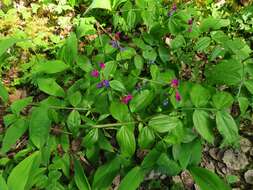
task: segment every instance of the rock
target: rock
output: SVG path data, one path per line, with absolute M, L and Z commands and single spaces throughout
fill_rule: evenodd
M 218 150 L 218 148 L 212 148 L 209 150 L 209 154 L 213 159 L 218 160 L 217 156 Z
M 223 159 L 223 161 L 226 165 L 229 168 L 233 170 L 239 170 L 243 169 L 249 164 L 248 160 L 246 156 L 243 152 L 239 151 L 234 151 L 230 149 L 226 151 L 225 151 L 224 155 L 222 161 Z
M 251 156 L 253 156 L 253 148 L 251 148 L 250 153 Z
M 181 174 L 181 178 L 186 189 L 188 190 L 189 188 L 189 190 L 192 189 L 192 188 L 194 184 L 193 178 L 192 177 L 188 171 L 183 171 Z
M 242 152 L 246 153 L 249 152 L 252 146 L 251 142 L 246 138 L 244 138 L 242 137 L 240 141 L 240 144 Z
M 201 190 L 195 183 L 194 186 L 195 190 Z
M 253 169 L 250 169 L 252 170 L 247 170 L 249 171 L 245 172 L 244 176 L 246 183 L 251 184 L 253 185 Z
M 181 177 L 177 175 L 178 176 L 174 176 L 173 175 L 172 180 L 175 184 L 178 183 L 182 183 Z
M 17 100 L 25 98 L 27 96 L 27 92 L 26 91 L 21 89 L 22 90 L 17 89 L 16 91 L 15 89 L 15 92 L 9 95 L 9 99 L 10 103 L 12 103 L 16 101 Z

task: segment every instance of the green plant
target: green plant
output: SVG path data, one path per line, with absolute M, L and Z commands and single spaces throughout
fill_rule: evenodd
M 187 169 L 202 190 L 225 190 L 231 188 L 215 174 L 206 169 L 198 167 L 201 160 L 202 147 L 206 143 L 214 144 L 217 135 L 223 138 L 221 146 L 238 146 L 239 133 L 238 124 L 253 103 L 249 95 L 253 93 L 252 81 L 252 51 L 246 41 L 240 37 L 232 37 L 227 31 L 232 26 L 229 18 L 217 18 L 210 15 L 204 15 L 193 3 L 172 5 L 162 1 L 139 0 L 134 2 L 125 0 L 99 1 L 94 0 L 85 13 L 85 18 L 77 19 L 76 30 L 72 32 L 52 59 L 38 56 L 23 66 L 27 69 L 25 73 L 25 82 L 34 88 L 30 96 L 16 101 L 7 108 L 8 114 L 4 116 L 5 134 L 2 141 L 0 164 L 5 167 L 0 182 L 1 189 L 10 189 L 21 190 L 34 188 L 41 189 L 89 189 L 96 190 L 108 189 L 119 174 L 121 179 L 118 189 L 137 189 L 151 170 L 156 170 L 168 176 L 174 176 Z M 112 32 L 107 27 L 111 22 L 98 23 L 97 15 L 90 15 L 95 8 L 103 9 L 112 18 L 113 26 Z M 17 42 L 12 38 L 0 42 L 0 56 Z M 231 108 L 238 102 L 241 115 L 231 115 Z M 6 89 L 1 84 L 0 95 L 7 104 L 8 98 Z M 8 157 L 9 153 L 14 153 L 13 160 Z M 44 98 L 37 97 L 42 94 Z

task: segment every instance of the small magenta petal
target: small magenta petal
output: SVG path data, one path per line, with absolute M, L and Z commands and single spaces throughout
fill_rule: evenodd
M 176 101 L 181 101 L 181 96 L 179 92 L 177 90 L 175 94 Z
M 99 77 L 99 71 L 98 70 L 94 70 L 91 72 L 91 76 L 97 78 Z
M 103 69 L 105 68 L 105 63 L 100 63 L 100 68 Z
M 177 79 L 173 79 L 170 84 L 172 88 L 177 88 L 179 84 L 179 80 Z

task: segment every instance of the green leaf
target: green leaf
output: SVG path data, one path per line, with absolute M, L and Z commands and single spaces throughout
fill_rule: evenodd
M 173 176 L 174 176 L 180 173 L 182 169 L 181 168 L 177 162 L 173 160 L 172 160 L 164 153 L 163 152 L 159 158 L 158 158 L 156 162 L 158 166 L 159 171 L 166 174 L 166 175 Z
M 119 52 L 117 55 L 116 59 L 117 61 L 128 60 L 132 58 L 136 55 L 136 52 L 134 48 L 131 48 L 129 47 L 125 49 L 124 50 Z
M 182 122 L 179 122 L 177 126 L 178 127 L 173 128 L 170 133 L 163 138 L 163 141 L 167 143 L 166 144 L 170 145 L 179 144 L 183 141 L 186 136 L 186 132 L 185 130 Z
M 164 133 L 170 131 L 178 126 L 181 122 L 177 117 L 175 117 L 164 115 L 161 114 L 161 115 L 156 116 L 151 119 L 148 124 L 148 125 L 156 131 L 160 133 Z
M 126 126 L 122 126 L 117 132 L 116 138 L 119 145 L 120 146 L 121 154 L 127 157 L 131 157 L 135 152 L 136 145 L 135 140 L 134 132 L 131 130 Z
M 12 0 L 4 0 L 2 1 L 4 5 L 8 6 L 12 4 Z
M 140 148 L 145 149 L 146 149 L 150 148 L 155 141 L 155 136 L 153 130 L 148 127 L 145 127 L 141 129 L 138 137 L 138 143 L 140 147 Z
M 44 106 L 40 106 L 42 107 L 33 108 L 29 125 L 29 137 L 30 139 L 37 148 L 41 148 L 47 141 L 49 134 L 51 123 L 51 122 L 48 115 L 48 108 Z
M 237 143 L 238 143 L 239 139 L 238 129 L 236 124 L 232 116 L 228 113 L 224 111 L 218 111 L 216 114 L 216 121 L 217 127 L 219 131 L 223 137 L 224 138 L 223 143 L 223 145 L 233 145 Z
M 26 130 L 27 130 L 28 126 L 25 120 L 23 119 L 18 119 L 16 122 L 6 129 L 5 135 L 2 143 L 2 147 L 1 151 L 5 153 L 10 149 L 12 145 L 14 145 L 19 138 L 23 135 Z
M 232 105 L 234 100 L 231 94 L 227 92 L 217 92 L 212 98 L 213 104 L 215 108 L 219 109 L 223 109 L 230 108 Z
M 246 111 L 249 105 L 249 101 L 248 98 L 244 97 L 239 97 L 238 100 L 240 109 L 241 115 L 245 114 Z
M 23 99 L 17 100 L 13 103 L 12 102 L 11 109 L 11 110 L 14 114 L 19 115 L 22 110 L 32 102 L 33 98 L 32 97 L 28 97 Z
M 253 80 L 248 80 L 244 82 L 244 84 L 248 91 L 252 94 L 253 94 Z
M 214 66 L 209 66 L 205 71 L 205 76 L 206 76 L 208 81 L 213 84 L 220 84 L 233 85 L 237 85 L 241 82 L 242 74 L 242 64 L 236 60 L 232 59 L 228 60 L 224 60 Z
M 50 95 L 60 97 L 64 97 L 65 95 L 65 93 L 61 86 L 57 84 L 55 80 L 52 78 L 41 78 L 37 80 L 38 84 L 40 90 Z
M 3 101 L 3 102 L 7 103 L 9 98 L 8 92 L 4 86 L 3 85 L 1 81 L 0 83 L 0 97 Z
M 40 152 L 37 151 L 32 154 L 19 163 L 11 172 L 8 178 L 7 183 L 9 190 L 27 190 L 26 185 L 30 182 L 28 181 L 33 180 L 32 177 L 32 173 L 38 168 L 39 164 L 40 156 Z
M 72 65 L 76 60 L 78 56 L 78 41 L 75 33 L 71 33 L 69 37 L 68 37 L 66 41 L 64 51 L 65 49 L 64 54 L 64 59 L 66 63 Z
M 148 46 L 149 48 L 148 47 L 145 51 L 144 49 L 142 56 L 143 54 L 143 58 L 144 58 L 151 61 L 155 61 L 157 57 L 157 53 L 156 52 L 152 47 Z
M 81 124 L 81 117 L 78 111 L 76 110 L 72 110 L 72 111 L 69 115 L 67 119 L 67 123 L 69 130 L 75 134 L 78 132 L 79 127 Z
M 127 23 L 129 30 L 133 29 L 135 25 L 136 19 L 136 15 L 135 11 L 131 10 L 128 11 L 127 19 Z
M 111 184 L 113 180 L 116 176 L 118 173 L 120 169 L 121 161 L 119 157 L 116 157 L 116 158 L 102 166 L 101 166 L 97 169 L 95 173 L 93 182 L 92 186 L 92 190 L 98 190 L 107 189 Z
M 70 95 L 68 99 L 69 99 L 70 104 L 75 107 L 79 105 L 82 99 L 82 96 L 80 91 L 76 91 L 76 92 Z
M 198 167 L 190 167 L 189 170 L 195 181 L 200 188 L 202 190 L 231 190 L 231 188 L 226 184 L 214 173 L 206 169 Z
M 202 37 L 201 39 L 200 37 L 196 44 L 194 48 L 194 50 L 198 51 L 202 51 L 206 50 L 209 46 L 211 42 L 211 38 L 209 37 Z
M 208 102 L 211 97 L 211 95 L 209 91 L 210 90 L 208 90 L 200 85 L 201 84 L 197 84 L 193 86 L 190 93 L 191 100 L 194 105 L 194 106 L 199 107 L 205 106 Z
M 151 103 L 153 96 L 153 94 L 148 90 L 143 90 L 143 91 L 135 96 L 134 97 L 131 101 L 130 104 L 130 108 L 131 112 L 137 112 L 145 108 L 145 107 Z
M 160 73 L 159 67 L 156 65 L 151 65 L 150 68 L 150 72 L 153 80 L 157 80 L 158 77 Z
M 161 59 L 163 63 L 168 63 L 170 59 L 168 51 L 168 49 L 160 45 L 158 50 L 160 59 Z
M 88 134 L 84 137 L 83 142 L 84 146 L 88 148 L 91 148 L 98 140 L 99 135 L 98 130 L 96 127 L 95 129 L 91 129 Z
M 206 111 L 200 110 L 195 110 L 193 114 L 193 121 L 195 128 L 200 135 L 207 141 L 210 143 L 213 143 L 214 141 L 214 135 L 211 127 L 211 123 L 210 120 L 209 115 Z
M 88 73 L 90 73 L 93 69 L 91 64 L 89 58 L 84 55 L 78 55 L 77 59 L 76 60 L 77 65 L 84 71 Z
M 17 42 L 19 41 L 19 40 L 12 38 L 7 38 L 9 39 L 4 39 L 0 41 L 0 57 L 11 47 Z
M 86 35 L 92 35 L 96 34 L 96 29 L 94 27 L 94 23 L 95 25 L 96 21 L 94 17 L 87 17 L 83 18 L 79 18 L 80 22 L 76 30 L 76 31 L 78 38 L 80 38 Z
M 107 80 L 114 75 L 115 72 L 117 68 L 117 62 L 115 61 L 108 61 L 110 62 L 106 62 L 106 66 L 104 70 L 103 69 L 103 73 L 106 80 L 107 78 Z
M 120 184 L 118 189 L 121 190 L 136 190 L 144 179 L 145 175 L 144 171 L 140 168 L 142 167 L 137 166 L 133 168 L 132 168 L 123 179 Z
M 183 36 L 181 35 L 177 35 L 176 38 L 174 38 L 171 42 L 171 47 L 174 51 L 175 50 L 179 48 L 184 47 L 186 44 L 186 42 Z
M 78 160 L 74 159 L 74 172 L 75 170 L 74 179 L 76 184 L 79 190 L 91 190 L 91 188 L 88 180 L 83 170 L 83 168 L 81 164 Z
M 183 169 L 184 169 L 189 165 L 196 165 L 200 163 L 201 159 L 201 155 L 202 149 L 200 141 L 198 139 L 188 143 L 184 143 L 176 145 L 173 146 L 173 155 L 176 161 L 177 160 L 178 160 L 182 168 Z
M 93 0 L 91 5 L 90 5 L 88 9 L 92 9 L 96 8 L 105 9 L 111 10 L 112 9 L 111 6 L 111 1 L 109 0 L 102 0 L 104 1 L 98 0 Z
M 156 161 L 157 161 L 161 154 L 160 150 L 157 150 L 157 148 L 153 148 L 152 150 L 148 152 L 148 153 L 144 158 L 141 164 L 141 167 L 146 170 L 149 171 L 153 169 L 154 165 L 156 165 Z
M 2 175 L 0 175 L 0 189 L 3 190 L 8 190 L 8 187 L 6 183 L 4 177 L 3 179 Z
M 57 73 L 62 72 L 69 68 L 70 67 L 63 62 L 64 61 L 58 60 L 51 60 L 49 61 L 43 62 L 36 65 L 32 72 L 37 73 L 39 72 L 49 74 L 53 74 Z
M 110 111 L 114 119 L 115 118 L 117 120 L 122 122 L 130 120 L 129 119 L 129 113 L 127 105 L 123 104 L 124 103 L 116 102 L 115 101 L 111 103 L 110 107 Z
M 229 25 L 230 23 L 229 19 L 226 19 L 214 18 L 210 16 L 210 17 L 207 18 L 202 21 L 200 25 L 200 30 L 203 32 L 208 32 L 210 30 L 217 30 L 223 27 L 225 27 Z
M 122 82 L 121 82 L 117 80 L 114 80 L 110 81 L 110 87 L 114 90 L 121 92 L 126 92 L 126 89 Z

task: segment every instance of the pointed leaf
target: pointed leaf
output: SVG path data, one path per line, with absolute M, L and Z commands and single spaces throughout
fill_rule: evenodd
M 5 133 L 5 135 L 2 143 L 2 147 L 1 151 L 5 153 L 10 149 L 12 145 L 14 145 L 19 138 L 24 134 L 28 127 L 27 122 L 23 119 L 19 119 L 13 124 L 9 127 L 7 129 Z
M 65 93 L 61 86 L 57 84 L 55 80 L 51 78 L 41 78 L 37 80 L 38 84 L 40 90 L 50 95 L 60 97 L 64 97 L 65 95 Z
M 49 134 L 51 123 L 51 122 L 48 116 L 48 108 L 43 106 L 42 107 L 38 107 L 33 109 L 29 126 L 29 137 L 30 139 L 37 148 L 41 148 L 47 141 L 48 136 Z
M 136 146 L 134 132 L 127 127 L 126 126 L 122 126 L 118 131 L 116 137 L 119 144 L 122 155 L 127 156 L 125 157 L 130 157 L 134 154 Z
M 219 131 L 223 137 L 224 138 L 223 145 L 233 145 L 236 143 L 238 143 L 239 138 L 238 129 L 236 124 L 232 116 L 228 113 L 224 111 L 218 111 L 216 114 L 216 119 L 217 127 Z
M 206 169 L 198 167 L 191 167 L 189 170 L 195 181 L 200 188 L 202 190 L 231 190 L 231 188 L 220 179 L 216 174 Z
M 136 190 L 144 179 L 145 175 L 144 171 L 140 168 L 142 167 L 136 166 L 135 168 L 131 169 L 128 173 L 123 179 L 120 184 L 118 189 L 121 190 Z
M 40 154 L 37 150 L 37 152 L 34 152 L 33 154 L 26 158 L 17 165 L 11 172 L 8 178 L 7 182 L 9 189 L 10 190 L 27 190 L 26 187 L 27 183 L 28 185 L 29 180 L 33 180 L 31 178 L 34 167 L 37 166 L 40 158 Z
M 87 178 L 83 170 L 83 168 L 79 161 L 75 159 L 74 162 L 74 169 L 75 173 L 74 178 L 76 184 L 79 189 L 80 190 L 91 190 L 91 188 Z
M 210 143 L 213 143 L 214 141 L 214 135 L 211 126 L 209 115 L 206 111 L 200 110 L 195 110 L 193 114 L 193 121 L 195 128 L 200 135 L 206 140 Z
M 4 86 L 3 85 L 1 81 L 0 84 L 0 99 L 4 100 L 2 101 L 6 103 L 8 101 L 9 97 L 8 92 Z

